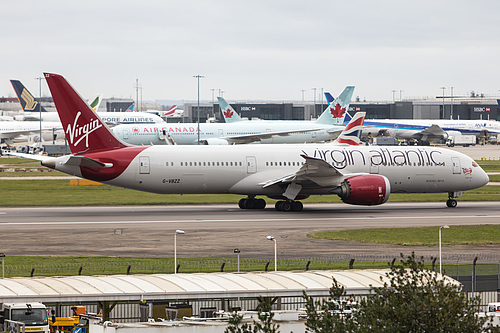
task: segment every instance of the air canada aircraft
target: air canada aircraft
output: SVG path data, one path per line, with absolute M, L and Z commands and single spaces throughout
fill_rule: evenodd
M 354 90 L 354 86 L 348 86 L 336 100 L 335 104 L 329 105 L 317 121 L 226 121 L 226 123 L 169 123 L 150 125 L 119 125 L 111 129 L 116 136 L 127 143 L 137 145 L 163 145 L 167 144 L 190 145 L 221 145 L 255 143 L 269 144 L 274 143 L 309 143 L 326 141 L 335 139 L 344 128 L 343 121 L 344 114 L 348 107 Z M 228 105 L 224 99 L 219 98 L 219 102 L 226 119 L 231 115 L 237 116 L 233 109 Z
M 318 144 L 204 146 L 157 145 L 147 146 L 130 146 L 119 140 L 61 75 L 45 73 L 45 77 L 59 113 L 72 154 L 55 158 L 14 153 L 14 155 L 40 160 L 44 166 L 76 176 L 108 184 L 147 192 L 180 194 L 197 193 L 217 194 L 228 193 L 246 195 L 238 202 L 241 209 L 263 209 L 266 204 L 265 200 L 255 196 L 265 196 L 279 200 L 274 207 L 281 211 L 299 211 L 303 209 L 301 201 L 311 195 L 338 195 L 345 203 L 357 205 L 377 205 L 385 203 L 391 193 L 448 193 L 447 205 L 454 208 L 457 204 L 456 198 L 463 191 L 481 187 L 489 181 L 485 172 L 469 156 L 450 150 L 431 147 L 385 147 Z

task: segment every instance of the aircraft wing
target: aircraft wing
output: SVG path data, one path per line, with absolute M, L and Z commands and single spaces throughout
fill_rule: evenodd
M 40 133 L 40 132 L 39 128 L 35 130 L 5 130 L 0 133 L 0 138 L 5 139 L 12 139 L 22 135 L 28 135 Z M 50 131 L 46 129 L 42 129 L 42 132 Z M 50 129 L 51 132 L 53 130 L 51 129 Z
M 315 187 L 330 187 L 339 185 L 344 176 L 340 171 L 321 159 L 316 158 L 304 155 L 300 155 L 305 159 L 305 164 L 295 173 L 276 179 L 271 180 L 260 184 L 265 188 L 273 185 L 294 183 L 306 187 L 314 186 Z
M 107 168 L 112 167 L 113 163 L 103 163 L 94 159 L 82 156 L 70 156 L 68 160 L 67 160 L 65 164 L 79 166 L 81 166 L 89 168 Z
M 439 126 L 435 124 L 421 131 L 420 134 L 428 136 L 442 136 L 446 134 L 446 132 Z
M 242 144 L 256 142 L 260 141 L 264 139 L 269 139 L 275 136 L 287 136 L 293 133 L 308 132 L 318 131 L 322 128 L 315 128 L 311 129 L 289 130 L 285 131 L 265 132 L 258 133 L 242 135 L 221 137 L 227 141 L 231 144 Z

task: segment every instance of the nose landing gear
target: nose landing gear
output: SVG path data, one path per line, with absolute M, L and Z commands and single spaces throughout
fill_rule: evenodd
M 446 202 L 447 207 L 451 208 L 455 208 L 457 205 L 457 200 L 453 199 L 455 198 L 455 193 L 453 192 L 449 192 L 448 195 L 448 200 Z

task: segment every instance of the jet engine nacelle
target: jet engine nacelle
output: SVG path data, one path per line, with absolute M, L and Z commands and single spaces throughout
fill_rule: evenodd
M 447 140 L 449 137 L 454 136 L 460 136 L 463 134 L 459 131 L 456 131 L 452 130 L 450 131 L 446 131 L 444 135 L 443 136 L 443 140 Z
M 218 138 L 207 138 L 209 139 L 204 139 L 203 142 L 204 145 L 229 145 L 229 143 L 227 140 Z
M 390 182 L 385 176 L 372 174 L 370 175 L 361 175 L 349 177 L 344 180 L 339 187 L 332 191 L 340 197 L 344 203 L 359 205 L 377 205 L 385 203 L 388 199 L 390 194 Z

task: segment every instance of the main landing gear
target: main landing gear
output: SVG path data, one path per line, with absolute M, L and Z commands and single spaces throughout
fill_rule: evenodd
M 253 197 L 247 197 L 249 198 L 244 198 L 240 199 L 238 204 L 241 209 L 264 209 L 266 206 L 266 201 L 263 199 L 256 199 Z
M 454 198 L 454 193 L 452 192 L 448 193 L 449 197 L 447 201 L 446 202 L 447 207 L 451 208 L 455 208 L 457 206 L 457 202 Z
M 278 211 L 282 211 L 289 212 L 291 211 L 298 212 L 303 210 L 303 205 L 301 201 L 286 200 L 284 201 L 277 201 L 275 205 L 275 209 Z
M 301 201 L 287 200 L 281 200 L 276 202 L 275 206 L 275 210 L 279 211 L 290 212 L 298 212 L 303 210 L 303 205 Z M 252 196 L 247 197 L 249 198 L 244 198 L 240 199 L 238 204 L 241 209 L 264 209 L 266 206 L 266 201 L 263 199 L 257 199 Z

